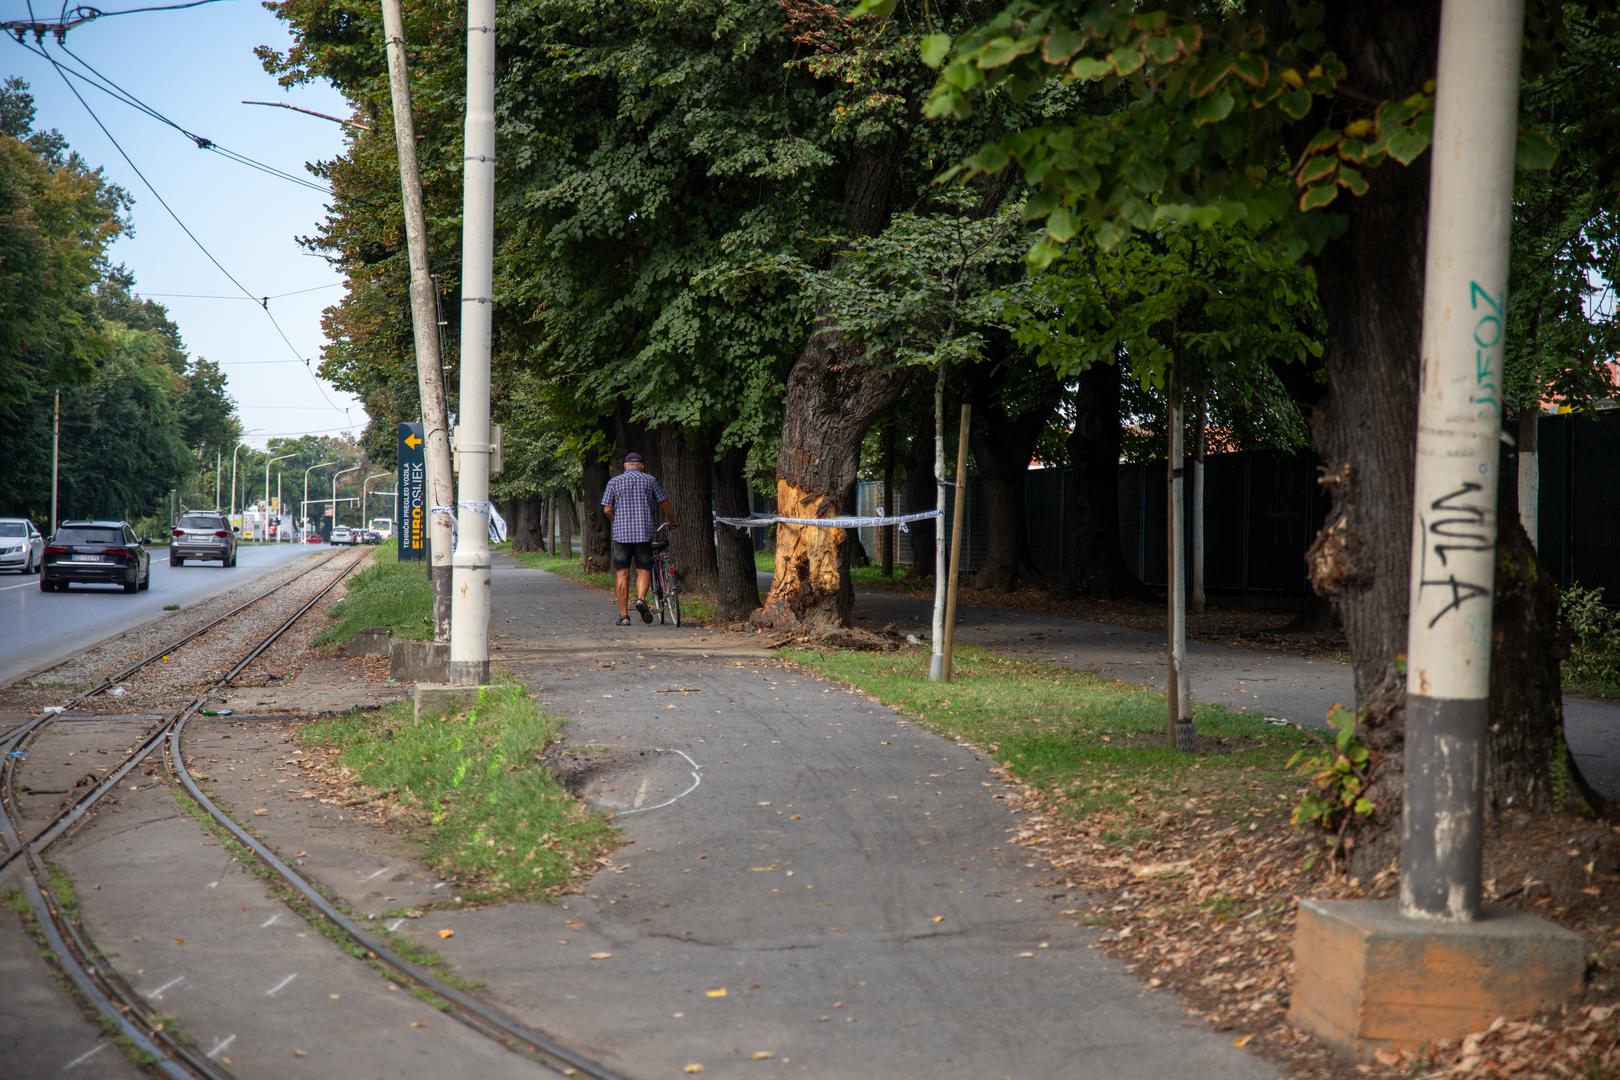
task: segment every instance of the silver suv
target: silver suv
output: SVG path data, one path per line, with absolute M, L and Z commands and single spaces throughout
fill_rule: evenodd
M 171 531 L 170 566 L 181 566 L 186 559 L 218 560 L 224 567 L 236 566 L 238 542 L 229 522 L 222 513 L 213 511 L 192 511 L 182 515 Z

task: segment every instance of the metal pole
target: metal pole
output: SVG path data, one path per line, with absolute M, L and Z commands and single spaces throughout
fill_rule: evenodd
M 60 389 L 55 391 L 53 438 L 51 505 L 51 515 L 49 525 L 50 534 L 54 535 L 57 528 L 59 467 L 60 417 Z
M 332 475 L 332 523 L 334 528 L 338 525 L 339 519 L 337 512 L 338 503 L 337 496 L 337 486 L 338 478 L 349 472 L 359 471 L 363 466 L 359 465 L 339 470 Z
M 1400 910 L 1404 916 L 1468 922 L 1480 909 L 1483 805 L 1491 648 L 1505 307 L 1524 0 L 1446 0 L 1442 8 L 1427 241 L 1410 585 Z
M 279 469 L 277 472 L 277 495 L 276 502 L 278 518 L 284 515 L 284 504 L 282 496 L 282 485 L 283 473 Z M 280 528 L 278 521 L 276 540 L 279 542 Z
M 419 397 L 422 408 L 428 525 L 429 575 L 433 583 L 435 642 L 450 640 L 454 492 L 441 347 L 436 315 L 438 299 L 429 268 L 425 223 L 400 0 L 381 0 L 410 270 L 410 297 Z M 491 30 L 481 36 L 493 41 L 493 11 L 485 22 Z M 493 186 L 493 163 L 489 167 Z M 493 154 L 493 134 L 489 151 Z
M 233 448 L 232 473 L 232 480 L 230 496 L 230 504 L 227 516 L 228 524 L 233 524 L 232 520 L 236 512 L 237 480 L 238 454 L 242 444 L 238 443 Z
M 1197 749 L 1186 669 L 1185 612 L 1186 606 L 1185 529 L 1183 495 L 1184 473 L 1184 422 L 1180 365 L 1171 363 L 1168 390 L 1169 459 L 1167 469 L 1169 513 L 1168 576 L 1169 631 L 1168 636 L 1168 692 L 1169 714 L 1168 736 L 1170 745 L 1179 751 L 1190 752 Z
M 958 584 L 966 492 L 966 459 L 969 440 L 970 404 L 964 403 L 961 407 L 960 431 L 956 469 L 956 490 L 950 546 L 947 599 L 943 637 L 942 681 L 948 682 L 951 676 L 955 619 L 959 585 Z
M 489 548 L 490 387 L 495 161 L 494 83 L 495 79 L 495 0 L 469 0 L 464 175 L 462 282 L 462 341 L 457 448 L 460 468 L 457 498 L 459 538 L 453 557 L 450 680 L 454 685 L 483 685 L 489 678 L 490 553 Z
M 216 450 L 215 496 L 213 508 L 216 511 L 220 509 L 221 486 L 222 480 L 222 450 Z
M 935 581 L 929 677 L 931 681 L 945 681 L 945 671 L 943 646 L 948 568 L 944 512 L 946 500 L 944 418 L 944 399 L 945 371 L 942 363 L 937 375 L 934 400 L 935 428 L 934 470 L 936 481 L 936 507 L 941 515 L 936 518 L 935 567 Z

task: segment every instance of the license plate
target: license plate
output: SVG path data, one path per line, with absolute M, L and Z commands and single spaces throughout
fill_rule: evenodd
M 93 555 L 78 555 L 74 556 L 74 561 L 85 562 L 102 562 L 106 561 L 107 556 L 91 554 Z

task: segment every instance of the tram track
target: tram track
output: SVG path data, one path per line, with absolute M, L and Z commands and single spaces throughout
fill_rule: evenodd
M 42 859 L 43 850 L 66 833 L 160 746 L 169 772 L 202 813 L 286 885 L 284 901 L 304 918 L 323 920 L 393 982 L 431 994 L 446 1012 L 476 1033 L 562 1075 L 597 1080 L 626 1080 L 620 1073 L 493 1006 L 479 1000 L 402 955 L 335 905 L 314 882 L 300 874 L 209 797 L 185 763 L 185 729 L 213 695 L 237 678 L 365 560 L 363 556 L 352 561 L 186 705 L 149 729 L 119 765 L 26 841 L 20 835 L 14 750 L 26 745 L 60 715 L 166 657 L 290 583 L 260 594 L 6 734 L 0 741 L 0 838 L 8 848 L 0 864 L 0 873 L 19 860 L 27 867 L 21 883 L 39 929 L 76 991 L 139 1050 L 152 1058 L 162 1075 L 229 1080 L 231 1073 L 172 1033 L 147 1002 L 105 960 L 53 891 L 51 872 Z M 291 581 L 331 565 L 339 557 L 335 554 Z

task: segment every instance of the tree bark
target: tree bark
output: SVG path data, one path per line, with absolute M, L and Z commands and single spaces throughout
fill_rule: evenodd
M 897 513 L 894 500 L 895 443 L 896 431 L 895 417 L 891 414 L 884 428 L 882 471 L 882 496 L 884 513 L 892 515 Z M 881 572 L 883 577 L 892 578 L 893 574 L 898 536 L 896 527 L 888 527 L 879 530 Z
M 578 528 L 578 524 L 574 509 L 575 505 L 571 492 L 565 489 L 558 489 L 555 495 L 555 503 L 560 521 L 561 537 L 561 554 L 570 559 L 574 558 L 574 537 Z
M 1080 596 L 1101 599 L 1128 598 L 1152 600 L 1153 594 L 1126 565 L 1119 543 L 1119 463 L 1121 444 L 1120 368 L 1117 364 L 1094 364 L 1078 376 L 1074 424 L 1067 441 L 1071 472 L 1064 505 L 1064 558 L 1058 593 L 1061 598 Z
M 683 590 L 710 596 L 715 594 L 718 584 L 716 553 L 711 517 L 713 441 L 707 434 L 690 435 L 672 427 L 663 427 L 650 432 L 655 459 L 648 462 L 648 468 L 659 480 L 670 500 L 681 526 L 671 534 L 670 554 L 680 571 Z M 662 521 L 662 511 L 654 510 L 654 524 Z
M 1030 462 L 1040 436 L 1062 391 L 1056 378 L 1046 379 L 1036 392 L 1009 410 L 1002 393 L 1012 385 L 1013 374 L 1006 364 L 981 365 L 969 380 L 973 419 L 969 440 L 977 470 L 977 493 L 983 502 L 987 526 L 985 559 L 971 581 L 975 589 L 1011 592 L 1024 587 L 1044 587 L 1049 583 L 1031 556 L 1025 506 L 1025 492 Z
M 859 442 L 871 424 L 897 398 L 905 373 L 862 366 L 861 348 L 846 341 L 824 320 L 819 321 L 789 373 L 777 467 L 777 512 L 785 517 L 812 518 L 836 516 L 853 508 L 839 503 L 855 486 Z M 849 582 L 849 546 L 843 529 L 780 524 L 777 535 L 775 573 L 771 591 L 752 621 L 762 628 L 816 635 L 848 627 L 853 595 Z M 856 148 L 845 175 L 843 217 L 856 235 L 872 235 L 888 221 L 894 184 L 902 158 L 902 143 L 890 140 Z
M 934 450 L 932 432 L 933 425 L 931 417 L 926 425 L 913 425 L 905 462 L 905 487 L 908 511 L 913 513 L 935 505 Z M 939 519 L 929 518 L 910 523 L 905 534 L 911 556 L 908 576 L 921 580 L 932 578 L 934 570 L 936 534 Z
M 609 463 L 598 452 L 587 453 L 582 465 L 582 500 L 584 507 L 582 527 L 582 554 L 583 568 L 591 573 L 609 570 L 611 555 L 609 524 L 600 507 L 601 497 L 609 477 Z
M 717 570 L 716 617 L 723 622 L 743 619 L 760 607 L 758 576 L 750 531 L 721 525 L 716 540 Z M 751 490 L 745 470 L 749 449 L 745 446 L 729 448 L 713 462 L 712 480 L 716 510 L 721 517 L 747 517 L 751 511 Z
M 512 518 L 509 531 L 513 551 L 541 551 L 543 547 L 540 529 L 540 501 L 535 498 L 520 498 L 512 501 Z

